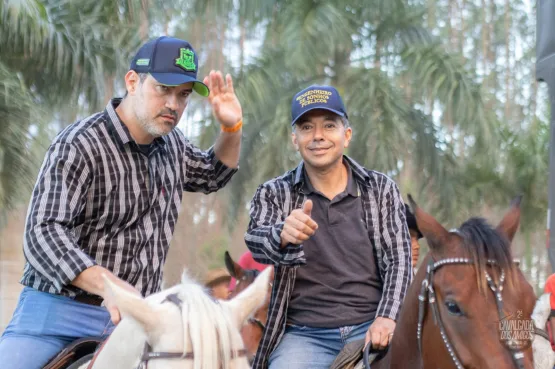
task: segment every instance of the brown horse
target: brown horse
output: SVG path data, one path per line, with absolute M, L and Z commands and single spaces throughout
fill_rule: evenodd
M 241 330 L 241 334 L 250 362 L 254 358 L 263 334 L 266 325 L 271 292 L 269 292 L 265 303 L 257 310 L 253 313 Z M 226 250 L 225 255 L 225 264 L 228 271 L 237 281 L 234 289 L 230 294 L 230 298 L 234 297 L 253 283 L 255 279 L 258 275 L 260 271 L 253 269 L 244 269 L 231 258 L 230 254 Z M 270 280 L 273 281 L 273 271 Z M 268 288 L 271 289 L 271 283 Z
M 430 215 L 419 208 L 409 196 L 419 228 L 428 242 L 430 250 L 407 293 L 388 353 L 384 359 L 372 365 L 372 369 L 389 368 L 395 369 L 418 368 L 432 369 L 441 368 L 461 368 L 533 369 L 532 343 L 533 333 L 529 325 L 536 298 L 533 289 L 514 262 L 510 245 L 519 225 L 520 213 L 520 198 L 516 199 L 497 227 L 493 228 L 480 218 L 471 218 L 456 230 L 448 231 Z M 520 326 L 503 323 L 518 319 Z

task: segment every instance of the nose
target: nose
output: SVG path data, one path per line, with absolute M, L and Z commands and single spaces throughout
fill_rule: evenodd
M 168 95 L 165 106 L 169 109 L 179 112 L 180 108 L 180 101 L 178 97 L 174 94 L 168 94 Z
M 315 126 L 313 140 L 316 141 L 322 141 L 324 138 L 324 129 L 322 126 L 318 125 Z

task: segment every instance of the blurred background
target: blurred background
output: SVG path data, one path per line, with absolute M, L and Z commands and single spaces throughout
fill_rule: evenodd
M 0 3 L 0 333 L 11 318 L 21 286 L 18 282 L 23 269 L 22 241 L 26 209 L 32 187 L 50 141 L 62 128 L 103 108 L 111 97 L 124 95 L 123 78 L 133 54 L 145 40 L 165 34 L 189 40 L 199 54 L 201 78 L 214 68 L 231 74 L 244 110 L 244 139 L 239 171 L 225 189 L 213 195 L 186 194 L 165 270 L 166 285 L 176 283 L 184 267 L 197 275 L 223 265 L 223 253 L 228 249 L 236 260 L 246 249 L 243 238 L 248 222 L 247 207 L 257 185 L 296 166 L 300 159 L 290 143 L 290 102 L 295 93 L 313 83 L 333 84 L 342 95 L 355 133 L 348 154 L 365 166 L 385 173 L 397 181 L 405 199 L 410 192 L 418 203 L 450 229 L 473 215 L 484 216 L 495 225 L 516 194 L 524 194 L 521 227 L 513 247 L 528 280 L 539 293 L 550 270 L 546 246 L 549 122 L 548 90 L 534 79 L 536 14 L 535 1 L 529 0 L 99 0 L 5 0 Z M 211 146 L 219 130 L 206 100 L 194 97 L 178 127 L 203 150 Z

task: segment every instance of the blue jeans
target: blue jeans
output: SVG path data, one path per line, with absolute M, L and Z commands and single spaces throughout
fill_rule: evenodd
M 76 339 L 91 336 L 106 336 L 115 328 L 111 322 L 109 314 L 105 308 L 84 304 L 65 297 L 38 291 L 27 286 L 21 292 L 18 304 L 10 322 L 0 339 L 0 362 L 3 369 L 37 369 L 41 368 L 67 345 Z
M 281 340 L 269 359 L 269 369 L 295 369 L 299 368 L 324 369 L 328 369 L 345 344 L 352 341 L 365 338 L 366 333 L 372 321 L 368 321 L 359 325 L 328 329 L 329 328 L 315 328 L 303 326 L 288 325 Z

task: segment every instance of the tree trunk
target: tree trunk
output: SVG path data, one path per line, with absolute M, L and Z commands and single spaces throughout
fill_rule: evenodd
M 464 49 L 466 37 L 466 24 L 464 16 L 464 12 L 466 5 L 466 0 L 462 0 L 462 2 L 459 8 L 460 22 L 459 43 L 459 50 L 461 55 L 464 55 Z
M 495 0 L 490 0 L 490 11 L 491 17 L 490 21 L 488 25 L 489 30 L 488 31 L 489 35 L 488 60 L 488 64 L 490 68 L 491 72 L 491 80 L 495 89 L 497 70 L 496 65 L 497 55 L 497 51 L 491 41 L 495 39 L 495 33 L 494 24 L 496 20 L 495 13 L 496 15 L 496 7 Z
M 104 79 L 104 93 L 103 106 L 105 106 L 114 96 L 114 80 L 115 78 L 113 74 L 105 74 Z
M 489 38 L 490 37 L 488 23 L 488 8 L 486 5 L 486 0 L 481 0 L 482 16 L 482 25 L 481 29 L 482 41 L 482 61 L 483 85 L 485 91 L 489 90 L 488 89 L 488 53 L 490 41 Z
M 456 0 L 449 0 L 448 7 L 448 18 L 446 23 L 447 25 L 447 39 L 449 43 L 449 45 L 456 45 L 455 39 L 455 35 L 456 33 L 453 26 L 454 14 L 456 6 Z
M 505 74 L 505 83 L 506 99 L 504 107 L 504 114 L 506 121 L 510 122 L 514 120 L 511 119 L 512 96 L 511 95 L 511 73 L 512 67 L 511 63 L 510 40 L 511 16 L 511 9 L 509 0 L 505 0 L 505 14 L 504 19 L 505 41 L 505 64 L 504 68 Z
M 380 70 L 381 68 L 381 53 L 383 45 L 382 41 L 380 39 L 376 39 L 376 43 L 374 59 L 374 67 L 376 70 Z
M 141 40 L 144 42 L 148 40 L 149 28 L 149 0 L 141 0 L 142 9 L 141 10 L 140 24 L 139 33 Z
M 435 29 L 436 25 L 436 4 L 437 0 L 431 0 L 427 1 L 427 11 L 428 9 L 427 16 L 427 25 L 429 30 L 431 30 Z
M 242 14 L 240 15 L 239 24 L 240 29 L 239 48 L 239 61 L 240 65 L 239 76 L 242 77 L 243 75 L 245 60 L 245 53 L 246 29 L 246 17 Z
M 536 120 L 537 99 L 538 87 L 538 83 L 536 79 L 534 77 L 532 84 L 532 88 L 531 92 L 529 110 L 528 115 L 531 120 L 534 125 Z

